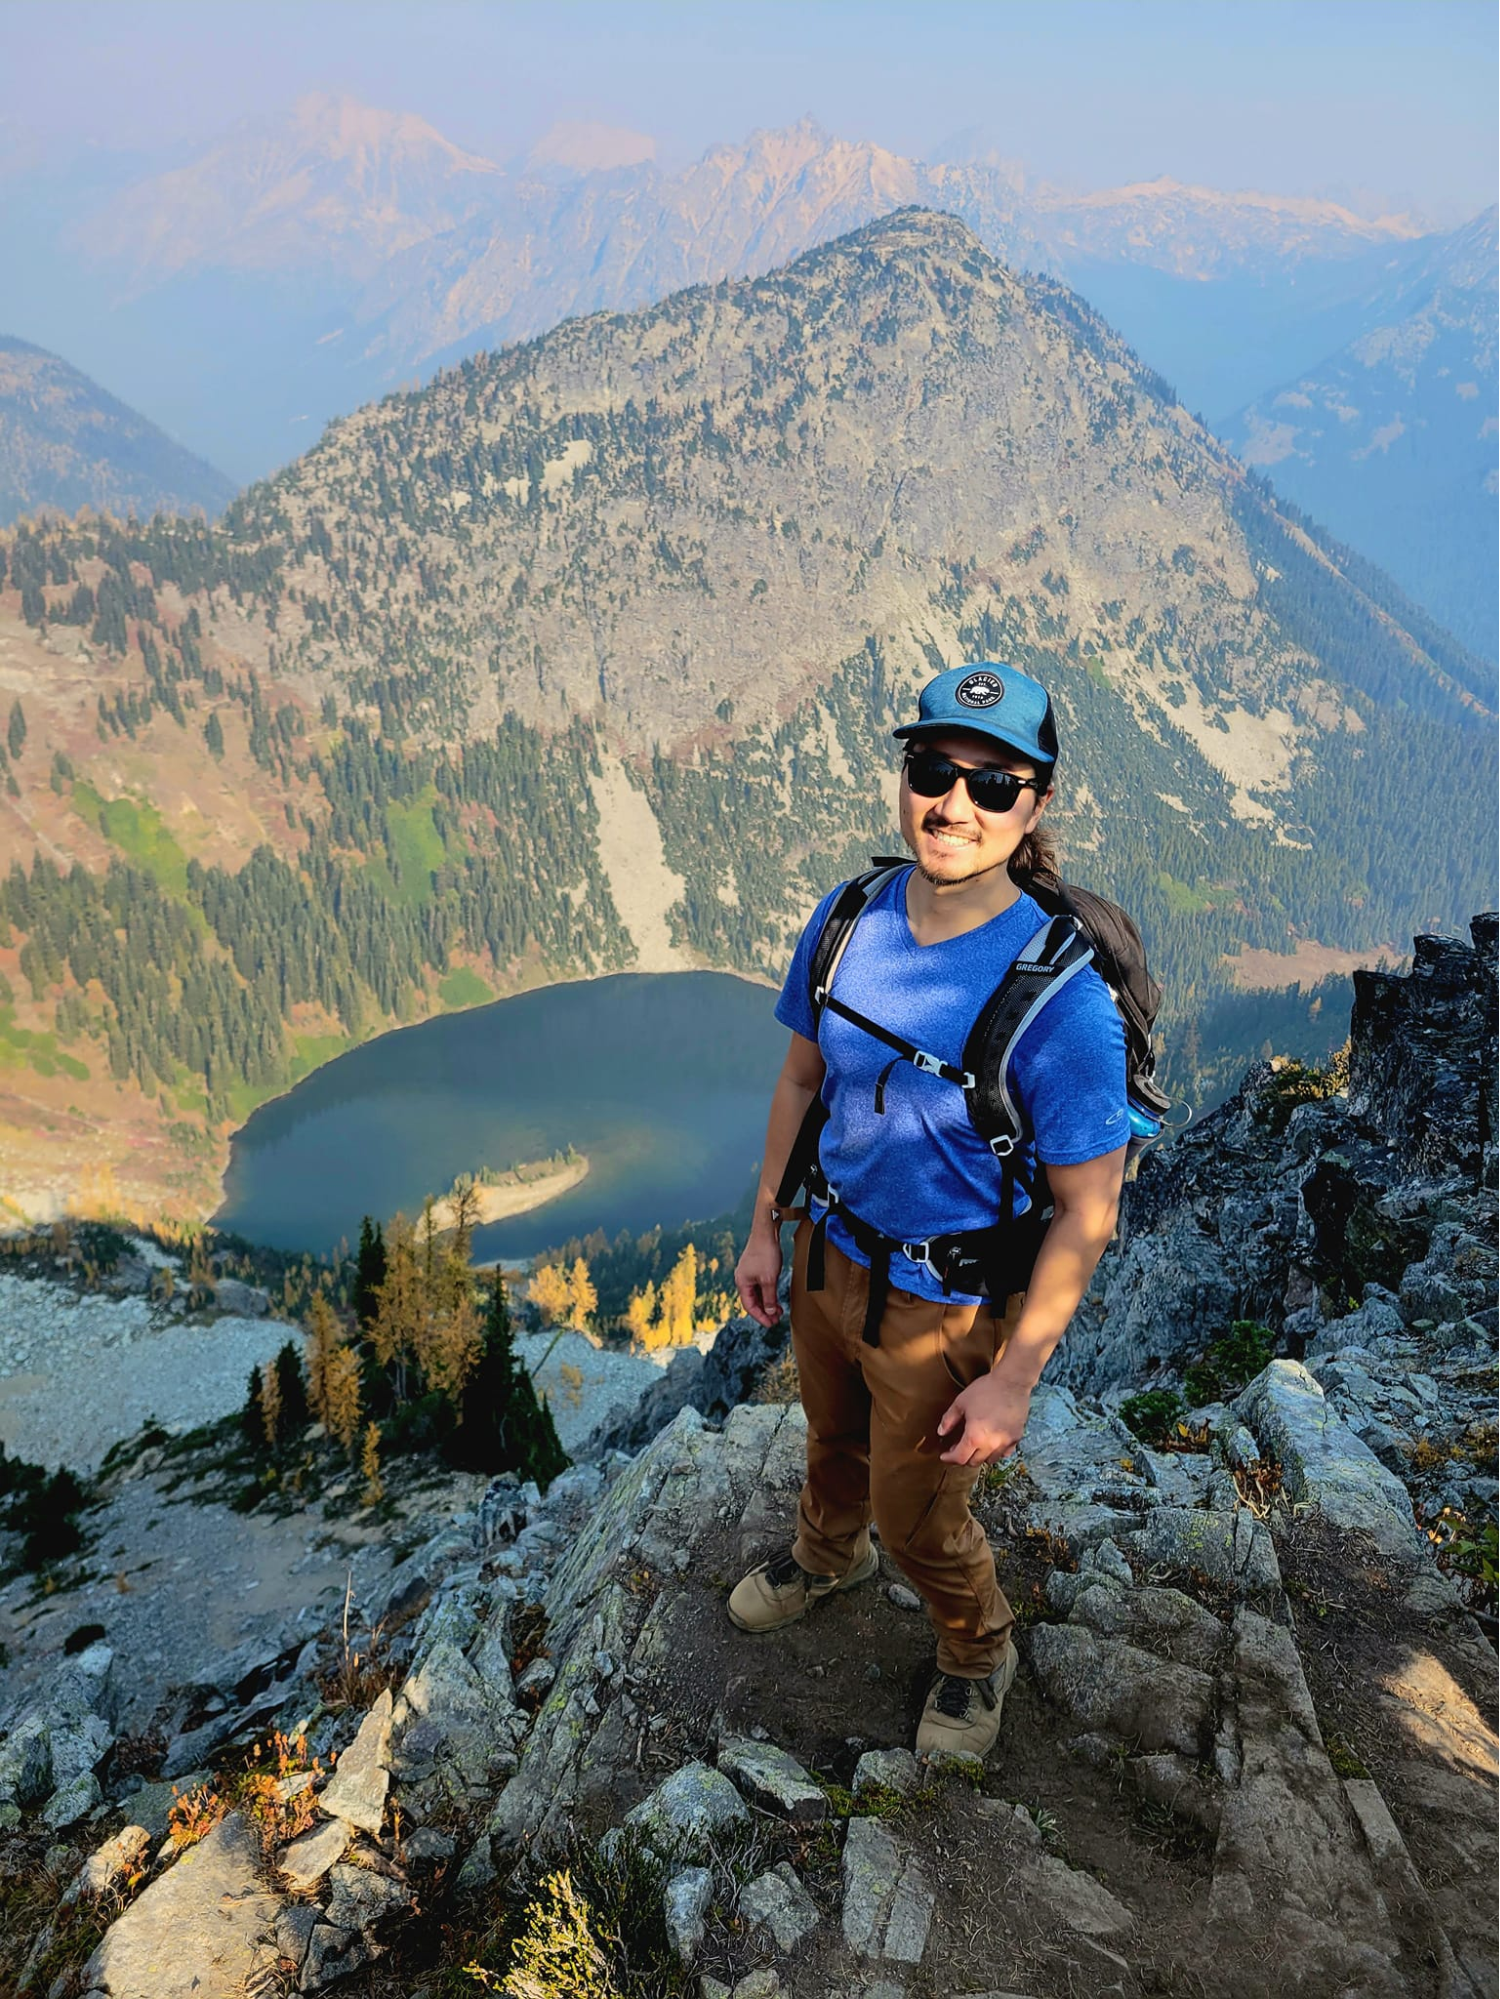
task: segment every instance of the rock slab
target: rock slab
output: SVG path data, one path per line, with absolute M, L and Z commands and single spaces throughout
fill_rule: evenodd
M 843 1930 L 846 1942 L 858 1955 L 914 1965 L 922 1960 L 936 1899 L 919 1864 L 877 1820 L 856 1818 L 849 1821 L 843 1857 Z
M 388 1787 L 393 1705 L 391 1692 L 387 1687 L 365 1717 L 355 1739 L 339 1760 L 333 1776 L 319 1798 L 325 1813 L 375 1837 L 380 1835 Z
M 278 1900 L 262 1886 L 257 1873 L 258 1849 L 252 1830 L 239 1814 L 230 1814 L 156 1882 L 113 1924 L 85 1967 L 81 1985 L 113 1999 L 241 1999 L 249 1976 L 266 1949 L 274 1947 Z

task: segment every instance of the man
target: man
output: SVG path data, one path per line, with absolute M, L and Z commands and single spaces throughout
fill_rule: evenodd
M 735 1276 L 743 1306 L 765 1326 L 776 1323 L 782 1254 L 777 1190 L 807 1110 L 819 1096 L 827 1114 L 810 1183 L 817 1199 L 796 1232 L 791 1330 L 808 1430 L 807 1472 L 792 1549 L 749 1573 L 730 1595 L 729 1616 L 743 1630 L 765 1633 L 795 1620 L 819 1600 L 877 1575 L 871 1515 L 887 1553 L 925 1599 L 937 1639 L 937 1671 L 917 1730 L 917 1753 L 983 1755 L 993 1746 L 1016 1665 L 1011 1612 L 968 1498 L 980 1469 L 1017 1450 L 1033 1391 L 1113 1232 L 1128 1138 L 1124 1028 L 1106 986 L 1090 965 L 1062 984 L 1017 1042 L 1009 1076 L 1035 1157 L 1044 1164 L 1054 1208 L 1028 1280 L 1009 1293 L 1002 1254 L 966 1255 L 940 1272 L 905 1255 L 937 1237 L 1005 1246 L 1002 1190 L 1018 1216 L 1027 1206 L 1025 1156 L 1019 1185 L 972 1124 L 964 1090 L 932 1066 L 934 1056 L 961 1078 L 963 1047 L 982 1004 L 1048 919 L 1009 871 L 1051 856 L 1040 828 L 1059 748 L 1050 698 L 1038 683 L 1007 665 L 987 663 L 940 673 L 921 693 L 918 719 L 894 733 L 907 744 L 900 793 L 901 832 L 915 864 L 891 874 L 857 921 L 816 1014 L 808 971 L 836 891 L 819 906 L 801 940 L 776 1011 L 792 1042 L 773 1094 L 755 1219 Z M 926 1065 L 891 1058 L 897 1041 L 929 1053 Z

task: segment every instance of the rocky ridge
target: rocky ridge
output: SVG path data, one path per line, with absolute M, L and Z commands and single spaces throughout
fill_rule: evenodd
M 1142 1173 L 1127 1236 L 1031 1413 L 1020 1463 L 986 1478 L 978 1503 L 1020 1618 L 1023 1663 L 998 1750 L 986 1769 L 922 1771 L 905 1750 L 931 1650 L 893 1572 L 770 1641 L 746 1641 L 722 1617 L 722 1593 L 742 1565 L 781 1543 L 801 1476 L 803 1425 L 796 1407 L 735 1401 L 717 1426 L 683 1405 L 632 1458 L 608 1447 L 540 1492 L 502 1480 L 391 1568 L 359 1575 L 357 1644 L 381 1658 L 385 1691 L 336 1705 L 311 1677 L 307 1644 L 236 1664 L 214 1698 L 174 1696 L 163 1772 L 231 1771 L 240 1748 L 278 1729 L 307 1745 L 267 1789 L 213 1778 L 226 1811 L 195 1844 L 163 1835 L 167 1786 L 119 1771 L 110 1649 L 96 1644 L 0 1721 L 0 1807 L 17 1853 L 44 1846 L 65 1892 L 21 1989 L 113 1999 L 242 1993 L 274 1979 L 302 1991 L 435 1993 L 433 1911 L 480 1936 L 502 1909 L 524 1948 L 587 1933 L 591 1908 L 632 1906 L 650 1933 L 663 1986 L 703 1999 L 992 1993 L 999 1963 L 1009 1992 L 1056 1999 L 1085 1983 L 1129 1995 L 1214 1992 L 1469 1996 L 1494 1993 L 1494 1655 L 1426 1529 L 1445 1488 L 1477 1512 L 1485 1490 L 1441 1445 L 1473 1431 L 1471 1388 L 1493 1361 L 1493 917 L 1476 921 L 1472 943 L 1421 938 L 1411 976 L 1361 976 L 1345 1091 L 1264 1065 L 1229 1105 Z M 1260 1310 L 1284 1352 L 1185 1420 L 1203 1449 L 1154 1448 L 1121 1419 L 1125 1388 L 1180 1379 L 1234 1315 Z M 688 1388 L 739 1396 L 732 1327 Z M 69 1910 L 105 1911 L 128 1902 L 82 1964 Z

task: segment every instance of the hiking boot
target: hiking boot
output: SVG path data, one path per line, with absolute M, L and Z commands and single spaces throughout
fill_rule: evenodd
M 834 1593 L 853 1588 L 877 1575 L 880 1557 L 873 1545 L 868 1547 L 865 1556 L 842 1576 L 813 1574 L 801 1568 L 790 1551 L 754 1568 L 737 1584 L 728 1601 L 728 1616 L 741 1631 L 768 1632 L 799 1620 L 812 1604 Z
M 966 1678 L 939 1672 L 930 1689 L 917 1732 L 916 1751 L 917 1757 L 964 1756 L 983 1758 L 993 1746 L 998 1735 L 1004 1698 L 1013 1682 L 1017 1667 L 1017 1656 L 1013 1642 L 989 1677 L 981 1679 Z

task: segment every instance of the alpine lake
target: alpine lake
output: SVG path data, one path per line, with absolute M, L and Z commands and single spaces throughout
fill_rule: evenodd
M 357 1238 L 361 1217 L 418 1216 L 426 1196 L 442 1197 L 460 1174 L 582 1155 L 588 1173 L 544 1204 L 483 1225 L 474 1234 L 475 1260 L 521 1260 L 573 1236 L 670 1226 L 728 1211 L 743 1198 L 762 1151 L 769 1098 L 788 1038 L 773 1016 L 774 991 L 725 973 L 690 972 L 653 975 L 626 974 L 542 989 L 391 1032 L 329 1063 L 256 1112 L 234 1137 L 217 1226 L 273 1248 L 322 1254 Z

